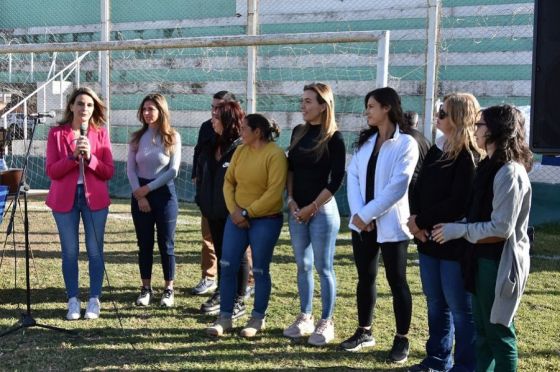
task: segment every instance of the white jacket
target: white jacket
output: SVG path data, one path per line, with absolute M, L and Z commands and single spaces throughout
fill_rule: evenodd
M 412 238 L 406 225 L 410 214 L 408 199 L 408 187 L 419 157 L 418 145 L 412 136 L 401 133 L 397 125 L 394 137 L 384 142 L 380 149 L 375 172 L 374 197 L 369 203 L 365 204 L 366 179 L 368 163 L 377 139 L 377 133 L 370 137 L 354 154 L 350 162 L 347 172 L 347 193 L 351 217 L 357 214 L 366 224 L 376 220 L 377 238 L 378 243 L 403 241 Z M 350 222 L 349 227 L 357 232 L 361 231 Z

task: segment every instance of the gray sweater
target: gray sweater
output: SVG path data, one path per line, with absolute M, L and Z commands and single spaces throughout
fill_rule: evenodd
M 530 259 L 529 252 L 530 244 L 527 231 L 531 201 L 531 185 L 525 168 L 517 162 L 509 162 L 499 169 L 494 179 L 491 221 L 465 224 L 464 238 L 473 243 L 488 237 L 502 237 L 506 239 L 499 264 L 495 289 L 495 297 L 491 312 L 490 322 L 495 324 L 510 325 L 518 308 L 528 278 L 530 267 Z
M 149 128 L 142 136 L 137 146 L 128 145 L 127 175 L 133 192 L 140 187 L 138 177 L 153 180 L 147 184 L 151 191 L 156 189 L 164 185 L 171 185 L 178 174 L 181 160 L 181 138 L 179 133 L 175 131 L 175 142 L 171 154 L 165 154 L 161 137 L 156 128 Z

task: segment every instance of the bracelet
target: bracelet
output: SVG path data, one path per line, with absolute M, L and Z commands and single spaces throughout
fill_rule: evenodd
M 290 203 L 295 201 L 294 200 L 291 196 L 288 196 L 287 201 L 287 205 L 288 207 Z
M 317 203 L 315 202 L 317 201 L 314 201 L 312 202 L 315 207 L 315 213 L 318 212 L 319 208 Z

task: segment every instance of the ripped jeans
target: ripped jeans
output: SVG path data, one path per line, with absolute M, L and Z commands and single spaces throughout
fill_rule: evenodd
M 220 317 L 231 318 L 233 312 L 234 300 L 237 289 L 237 275 L 242 258 L 248 245 L 252 247 L 253 271 L 255 283 L 255 293 L 254 308 L 252 312 L 253 317 L 260 319 L 265 318 L 271 291 L 271 279 L 269 269 L 274 249 L 279 237 L 283 222 L 283 216 L 279 215 L 275 217 L 254 218 L 250 220 L 250 228 L 244 229 L 237 227 L 228 216 L 226 223 L 222 248 L 221 270 L 220 277 Z

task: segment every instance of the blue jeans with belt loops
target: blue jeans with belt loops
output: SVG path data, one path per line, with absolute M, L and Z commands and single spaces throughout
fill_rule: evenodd
M 61 244 L 62 262 L 62 270 L 68 298 L 79 297 L 79 286 L 78 282 L 79 272 L 78 264 L 79 246 L 79 226 L 80 218 L 82 219 L 85 235 L 85 240 L 88 259 L 90 286 L 89 297 L 100 297 L 103 279 L 104 267 L 104 259 L 103 250 L 105 227 L 108 214 L 108 208 L 94 211 L 90 210 L 85 199 L 84 186 L 78 184 L 74 199 L 74 204 L 70 212 L 52 212 L 57 225 Z
M 223 249 L 221 262 L 220 293 L 221 300 L 220 307 L 220 316 L 224 318 L 231 318 L 233 312 L 234 300 L 237 289 L 237 275 L 242 258 L 248 245 L 251 245 L 253 261 L 253 272 L 255 283 L 255 293 L 254 308 L 252 312 L 252 317 L 259 319 L 265 318 L 271 291 L 271 279 L 269 269 L 274 249 L 279 237 L 283 222 L 283 215 L 272 217 L 254 218 L 250 219 L 250 227 L 246 229 L 237 227 L 228 216 L 224 232 Z
M 315 215 L 306 223 L 298 223 L 290 213 L 289 220 L 289 226 L 292 245 L 297 266 L 297 281 L 300 300 L 300 309 L 302 313 L 311 314 L 314 289 L 313 264 L 319 276 L 321 289 L 322 311 L 321 319 L 331 319 L 333 315 L 336 296 L 336 278 L 333 264 L 334 260 L 336 239 L 340 226 L 340 218 L 336 201 L 333 197 L 330 201 L 321 206 Z

